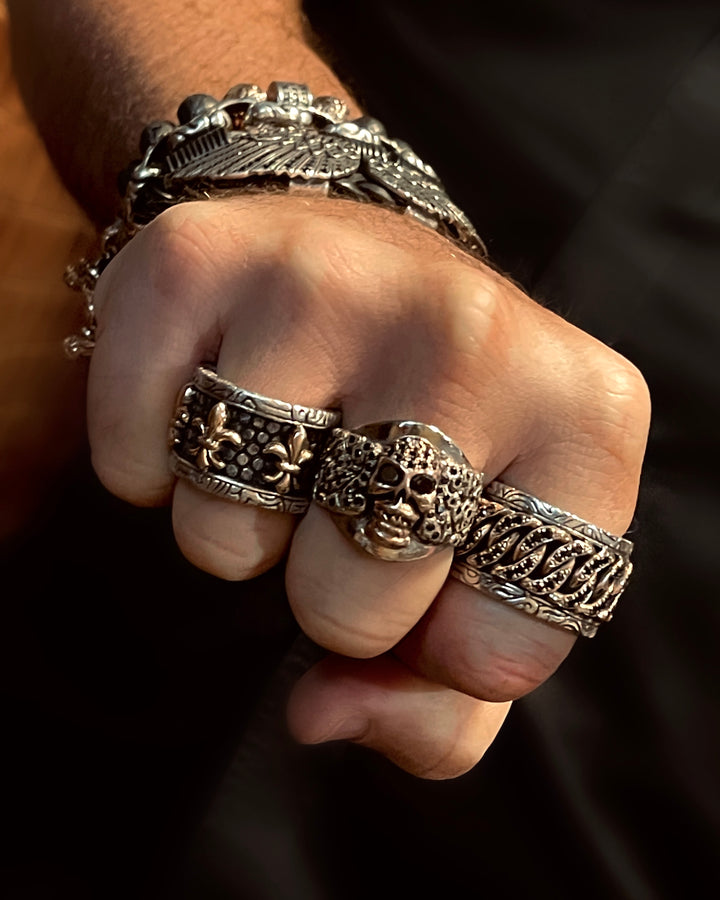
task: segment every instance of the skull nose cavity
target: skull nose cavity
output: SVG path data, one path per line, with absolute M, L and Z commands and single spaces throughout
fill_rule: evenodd
M 404 492 L 399 492 L 392 500 L 381 500 L 376 502 L 375 507 L 378 512 L 382 515 L 394 518 L 399 518 L 414 522 L 419 516 L 418 512 L 412 504 L 407 502 Z

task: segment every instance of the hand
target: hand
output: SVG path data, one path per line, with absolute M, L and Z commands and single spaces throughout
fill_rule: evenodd
M 175 537 L 186 556 L 198 566 L 225 579 L 247 579 L 287 557 L 286 581 L 289 601 L 302 630 L 333 653 L 299 681 L 288 708 L 291 728 L 301 742 L 348 738 L 378 749 L 408 771 L 428 778 L 452 778 L 474 765 L 495 737 L 511 701 L 536 687 L 554 671 L 573 646 L 573 635 L 494 601 L 448 577 L 453 554 L 448 549 L 413 563 L 377 561 L 347 541 L 325 511 L 313 506 L 299 522 L 292 516 L 218 500 L 169 475 L 166 435 L 178 391 L 201 360 L 216 360 L 219 374 L 257 393 L 312 406 L 342 406 L 345 427 L 402 417 L 433 424 L 447 433 L 488 480 L 498 477 L 618 534 L 631 523 L 649 420 L 649 402 L 643 378 L 626 359 L 530 300 L 518 288 L 417 222 L 376 207 L 311 197 L 301 193 L 245 196 L 173 207 L 135 237 L 103 274 L 97 287 L 98 335 L 87 388 L 89 433 L 96 473 L 111 491 L 136 504 L 172 503 Z

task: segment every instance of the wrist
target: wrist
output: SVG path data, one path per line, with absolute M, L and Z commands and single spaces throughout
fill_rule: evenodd
M 9 0 L 13 61 L 26 104 L 67 187 L 99 227 L 111 220 L 117 209 L 117 175 L 137 154 L 137 139 L 147 121 L 173 118 L 184 97 L 201 90 L 221 98 L 229 85 L 244 81 L 265 85 L 278 76 L 300 76 L 299 80 L 312 84 L 317 93 L 341 97 L 356 116 L 360 111 L 356 102 L 327 65 L 309 45 L 299 0 L 266 0 L 262 5 L 239 0 L 218 11 L 216 0 L 118 0 L 110 5 L 91 0 L 75 0 L 70 4 L 59 4 L 54 0 Z

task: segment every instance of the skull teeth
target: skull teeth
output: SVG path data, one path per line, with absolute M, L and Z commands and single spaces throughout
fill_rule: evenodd
M 380 516 L 384 522 L 390 525 L 402 528 L 406 527 L 410 524 L 412 524 L 408 519 L 400 515 L 392 515 L 384 513 Z

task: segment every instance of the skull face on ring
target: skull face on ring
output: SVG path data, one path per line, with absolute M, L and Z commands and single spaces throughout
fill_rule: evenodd
M 449 438 L 433 426 L 403 420 L 368 424 L 353 431 L 342 428 L 334 429 L 322 455 L 313 490 L 313 499 L 321 507 L 329 511 L 338 527 L 364 550 L 378 559 L 404 561 L 424 558 L 443 547 L 458 547 L 465 539 L 479 508 L 483 476 L 472 468 L 462 453 Z
M 422 516 L 430 512 L 435 505 L 441 470 L 441 455 L 427 440 L 416 436 L 403 436 L 396 439 L 377 461 L 368 485 L 368 508 L 365 513 L 369 518 L 364 527 L 364 531 L 371 539 L 388 548 L 397 549 L 406 547 L 411 542 L 413 528 Z

